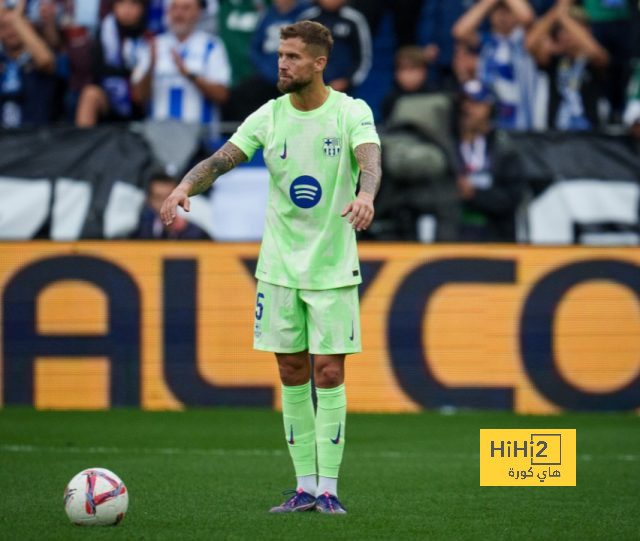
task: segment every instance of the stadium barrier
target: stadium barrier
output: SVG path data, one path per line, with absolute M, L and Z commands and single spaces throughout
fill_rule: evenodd
M 33 238 L 72 241 L 79 239 L 127 239 L 136 229 L 144 201 L 144 183 L 159 165 L 179 171 L 189 163 L 197 147 L 197 138 L 193 133 L 189 144 L 189 127 L 179 123 L 154 123 L 145 126 L 103 125 L 89 130 L 63 126 L 0 133 L 0 240 L 28 240 Z M 636 145 L 628 137 L 594 133 L 545 133 L 512 134 L 512 142 L 523 190 L 522 199 L 516 222 L 517 241 L 535 244 L 640 245 L 640 154 Z M 194 196 L 188 217 L 218 241 L 252 241 L 261 239 L 269 176 L 258 152 L 252 162 L 225 175 L 210 193 Z M 398 210 L 414 209 L 418 220 L 425 214 L 436 229 L 437 219 L 431 206 L 432 195 L 427 180 L 414 186 L 415 192 L 384 177 L 379 216 L 388 215 L 381 222 L 382 231 L 390 225 L 391 230 L 381 234 L 375 223 L 368 233 L 390 240 L 401 240 L 407 213 Z M 415 200 L 422 187 L 426 191 Z
M 639 342 L 640 330 L 640 248 L 615 248 L 381 244 L 361 245 L 362 274 L 361 303 L 364 352 L 347 359 L 349 410 L 397 412 L 444 408 L 494 408 L 526 413 L 549 413 L 564 410 L 632 410 L 640 408 Z M 145 409 L 179 409 L 192 406 L 237 405 L 280 407 L 279 377 L 271 354 L 251 350 L 255 292 L 252 274 L 258 251 L 256 244 L 225 244 L 130 242 L 2 243 L 0 264 L 2 404 L 59 409 L 98 409 L 119 406 L 138 406 Z

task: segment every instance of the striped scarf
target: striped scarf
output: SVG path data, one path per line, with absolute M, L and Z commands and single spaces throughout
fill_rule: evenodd
M 535 63 L 525 47 L 525 31 L 521 28 L 516 28 L 508 38 L 492 34 L 483 45 L 480 54 L 478 65 L 478 78 L 491 88 L 497 99 L 497 113 L 496 124 L 498 128 L 517 130 L 529 130 L 534 128 L 536 93 L 538 82 L 538 71 Z

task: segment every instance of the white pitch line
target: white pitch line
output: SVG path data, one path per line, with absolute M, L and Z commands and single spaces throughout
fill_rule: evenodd
M 95 447 L 53 446 L 27 445 L 18 445 L 0 444 L 0 452 L 27 453 L 61 453 L 84 454 L 146 454 L 169 455 L 177 455 L 188 454 L 192 455 L 235 456 L 276 456 L 283 455 L 285 451 L 279 450 L 253 449 L 226 449 L 212 448 L 208 449 L 182 448 L 133 448 L 103 447 L 99 446 Z
M 277 449 L 234 449 L 212 448 L 205 449 L 191 448 L 129 448 L 94 446 L 88 447 L 66 446 L 56 446 L 17 444 L 0 444 L 0 452 L 13 453 L 60 453 L 83 454 L 132 454 L 155 455 L 190 455 L 207 456 L 270 457 L 287 455 L 288 451 Z M 396 459 L 429 457 L 445 455 L 450 458 L 479 460 L 479 453 L 447 453 L 426 451 L 422 453 L 411 453 L 395 451 L 360 452 L 356 451 L 351 452 L 347 451 L 348 455 L 360 458 L 381 458 Z M 587 462 L 599 459 L 606 460 L 614 460 L 627 462 L 640 460 L 640 454 L 593 455 L 589 454 L 578 454 L 576 459 Z
M 207 449 L 187 448 L 129 448 L 96 446 L 90 447 L 59 446 L 26 445 L 12 444 L 0 444 L 0 452 L 15 453 L 59 453 L 82 454 L 140 454 L 163 455 L 186 455 L 213 456 L 250 456 L 263 457 L 282 456 L 289 454 L 284 450 L 252 449 L 233 449 L 211 448 Z M 405 453 L 390 451 L 383 451 L 379 452 L 370 452 L 358 453 L 358 457 L 375 458 L 390 458 L 395 459 L 399 458 L 420 457 L 420 454 Z

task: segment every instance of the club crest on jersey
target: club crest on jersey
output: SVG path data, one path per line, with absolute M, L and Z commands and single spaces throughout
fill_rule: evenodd
M 341 146 L 341 142 L 340 138 L 325 137 L 323 140 L 323 151 L 326 156 L 331 157 L 335 157 L 340 154 Z

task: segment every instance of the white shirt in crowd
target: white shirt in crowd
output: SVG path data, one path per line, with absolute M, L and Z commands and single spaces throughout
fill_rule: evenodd
M 180 73 L 170 51 L 175 50 L 181 57 L 188 71 L 211 82 L 229 86 L 231 78 L 231 70 L 224 44 L 220 39 L 197 29 L 184 42 L 179 42 L 175 36 L 169 32 L 158 35 L 155 40 L 156 52 L 156 62 L 152 82 L 152 89 L 150 118 L 157 120 L 173 119 L 191 123 L 207 124 L 219 119 L 219 111 L 216 104 L 206 99 L 194 83 Z M 150 51 L 146 51 L 134 71 L 132 77 L 133 82 L 139 82 L 149 70 L 151 60 Z

